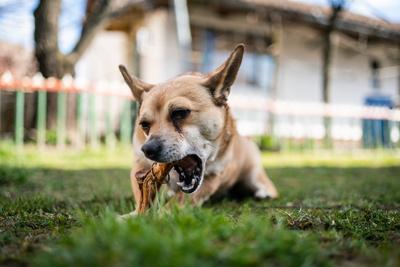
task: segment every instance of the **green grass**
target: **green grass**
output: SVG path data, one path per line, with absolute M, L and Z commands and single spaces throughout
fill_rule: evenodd
M 400 266 L 400 154 L 396 152 L 373 151 L 345 153 L 328 152 L 264 154 L 263 161 L 268 173 L 279 189 L 281 197 L 274 201 L 261 201 L 247 200 L 239 202 L 227 199 L 198 208 L 189 207 L 154 210 L 148 214 L 122 223 L 115 220 L 117 214 L 127 213 L 133 209 L 129 180 L 129 169 L 132 161 L 129 148 L 119 148 L 112 153 L 102 149 L 95 151 L 59 151 L 52 149 L 40 151 L 33 147 L 28 147 L 22 151 L 15 151 L 13 146 L 3 144 L 0 148 L 0 265 L 25 266 L 330 266 Z

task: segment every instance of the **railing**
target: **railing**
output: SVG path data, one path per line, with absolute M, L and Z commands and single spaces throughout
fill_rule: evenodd
M 232 96 L 229 102 L 236 112 L 238 119 L 239 130 L 246 131 L 246 129 L 257 128 L 249 123 L 244 123 L 244 128 L 240 123 L 255 121 L 256 113 L 267 115 L 261 128 L 261 134 L 265 133 L 283 140 L 291 140 L 305 142 L 309 141 L 322 143 L 327 131 L 324 126 L 324 118 L 330 118 L 330 136 L 332 142 L 341 143 L 348 143 L 354 147 L 377 148 L 393 148 L 399 146 L 400 136 L 400 110 L 383 107 L 352 105 L 297 102 L 285 101 L 272 101 L 266 98 L 248 98 L 243 102 L 243 96 Z M 272 121 L 272 125 L 267 123 Z M 245 116 L 246 113 L 251 115 Z
M 47 96 L 49 92 L 57 93 L 55 142 L 58 147 L 63 147 L 68 143 L 78 146 L 90 145 L 95 148 L 103 139 L 108 147 L 113 147 L 117 141 L 130 144 L 135 110 L 135 103 L 127 86 L 121 82 L 103 82 L 91 83 L 81 80 L 74 80 L 69 75 L 60 80 L 52 78 L 44 79 L 39 73 L 31 78 L 16 80 L 7 72 L 0 77 L 0 106 L 2 93 L 9 91 L 15 94 L 15 114 L 13 138 L 17 146 L 22 146 L 25 140 L 24 125 L 24 103 L 26 94 L 36 93 L 36 128 L 35 135 L 32 139 L 41 147 L 50 143 L 47 137 L 50 131 L 46 128 L 47 106 Z M 266 98 L 244 98 L 233 94 L 229 101 L 238 121 L 239 130 L 248 135 L 270 135 L 281 139 L 304 140 L 318 141 L 323 139 L 326 133 L 323 122 L 323 118 L 331 118 L 331 138 L 337 141 L 353 142 L 359 147 L 398 147 L 400 136 L 400 110 L 380 107 L 368 107 L 364 106 L 272 101 Z M 66 120 L 68 111 L 67 100 L 67 94 L 76 94 L 76 109 L 75 116 L 76 126 L 73 130 L 73 138 L 67 135 L 68 130 Z M 254 112 L 263 115 L 258 120 L 253 116 Z

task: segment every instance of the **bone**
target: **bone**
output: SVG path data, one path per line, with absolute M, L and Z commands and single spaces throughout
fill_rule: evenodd
M 140 214 L 144 213 L 150 206 L 155 197 L 157 192 L 161 186 L 169 172 L 173 166 L 173 165 L 169 163 L 165 164 L 157 163 L 153 165 L 152 169 L 148 170 L 140 170 L 136 172 L 135 176 L 138 182 L 139 188 L 141 192 L 141 196 L 140 203 L 137 203 L 138 207 L 137 211 Z

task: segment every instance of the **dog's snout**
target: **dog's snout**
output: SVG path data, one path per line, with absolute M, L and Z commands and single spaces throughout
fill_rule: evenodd
M 161 154 L 163 146 L 162 141 L 158 138 L 150 138 L 150 140 L 143 145 L 141 149 L 147 158 L 151 159 L 152 160 L 157 161 L 159 157 Z

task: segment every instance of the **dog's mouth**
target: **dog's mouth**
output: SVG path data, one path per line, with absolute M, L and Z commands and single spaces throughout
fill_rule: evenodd
M 201 184 L 203 176 L 203 166 L 201 158 L 194 154 L 191 154 L 174 163 L 174 168 L 179 176 L 179 180 L 177 184 L 181 189 L 185 193 L 192 193 L 196 191 Z

